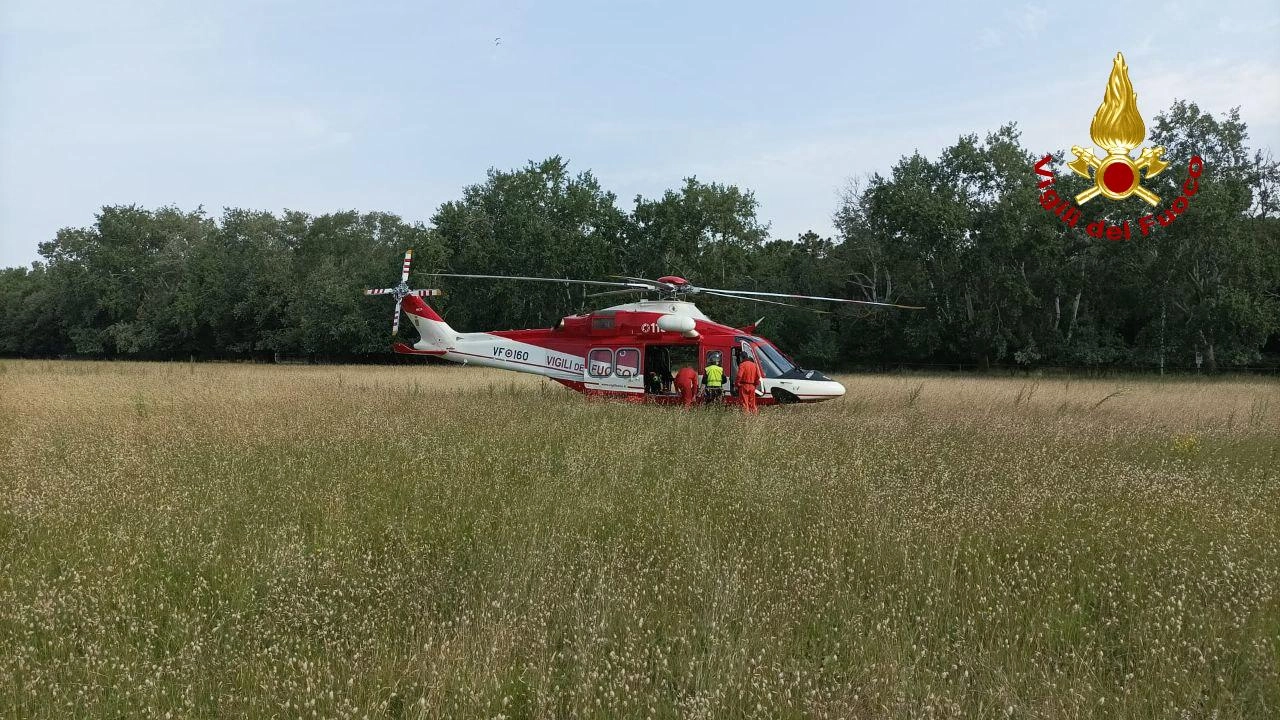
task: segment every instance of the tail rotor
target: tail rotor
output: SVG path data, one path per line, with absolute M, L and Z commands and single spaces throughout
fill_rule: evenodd
M 443 292 L 438 289 L 410 289 L 407 281 L 409 277 L 413 251 L 411 247 L 406 251 L 402 267 L 401 282 L 394 287 L 379 289 L 364 289 L 364 295 L 381 295 L 390 294 L 396 298 L 391 335 L 394 336 L 398 333 L 403 299 L 410 296 L 423 297 L 442 296 Z

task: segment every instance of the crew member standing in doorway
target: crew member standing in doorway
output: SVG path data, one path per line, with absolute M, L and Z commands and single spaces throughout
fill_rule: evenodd
M 693 406 L 698 383 L 698 374 L 692 367 L 684 366 L 679 370 L 675 376 L 675 384 L 680 394 L 685 407 Z
M 717 350 L 707 354 L 708 365 L 704 368 L 704 398 L 707 403 L 719 402 L 723 388 L 724 371 L 720 364 L 721 354 Z
M 744 351 L 741 356 L 736 378 L 736 388 L 745 413 L 758 414 L 758 409 L 756 403 L 756 390 L 760 383 L 761 375 L 759 367 L 749 354 Z

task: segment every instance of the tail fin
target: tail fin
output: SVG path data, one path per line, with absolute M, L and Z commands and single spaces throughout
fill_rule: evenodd
M 404 299 L 403 309 L 421 337 L 420 341 L 413 346 L 413 351 L 437 353 L 448 351 L 456 345 L 457 333 L 436 312 L 419 297 L 409 296 Z

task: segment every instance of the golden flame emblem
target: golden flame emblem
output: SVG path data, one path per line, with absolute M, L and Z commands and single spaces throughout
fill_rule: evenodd
M 1137 95 L 1133 88 L 1122 53 L 1117 52 L 1104 96 L 1090 126 L 1090 135 L 1094 143 L 1107 151 L 1107 155 L 1099 159 L 1092 150 L 1072 146 L 1076 159 L 1067 164 L 1070 169 L 1080 175 L 1095 180 L 1095 185 L 1076 196 L 1076 202 L 1083 204 L 1100 194 L 1114 200 L 1121 200 L 1135 194 L 1154 207 L 1161 200 L 1155 193 L 1141 186 L 1140 171 L 1146 169 L 1145 178 L 1156 176 L 1168 166 L 1162 159 L 1163 147 L 1143 148 L 1135 161 L 1129 153 L 1144 141 L 1146 133 L 1145 125 L 1137 107 Z

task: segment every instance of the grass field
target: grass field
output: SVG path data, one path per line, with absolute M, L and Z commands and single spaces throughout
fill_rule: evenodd
M 593 401 L 533 378 L 453 367 L 325 367 L 0 361 L 0 717 L 376 717 L 1260 718 L 1280 716 L 1280 381 L 1259 379 L 1108 379 L 849 376 L 843 401 L 764 411 L 759 417 Z

